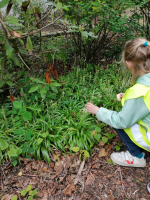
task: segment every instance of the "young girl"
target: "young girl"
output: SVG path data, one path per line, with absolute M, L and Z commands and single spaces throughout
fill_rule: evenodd
M 102 107 L 99 108 L 91 103 L 87 103 L 86 107 L 88 112 L 96 115 L 97 119 L 113 127 L 122 141 L 125 145 L 128 151 L 124 152 L 116 152 L 111 154 L 111 158 L 113 162 L 119 165 L 133 167 L 146 167 L 146 160 L 142 152 L 142 148 L 150 152 L 150 42 L 149 42 L 142 38 L 138 38 L 133 40 L 126 43 L 122 56 L 122 61 L 132 74 L 132 80 L 134 85 L 125 92 L 125 94 L 121 93 L 119 94 L 123 108 L 122 106 L 122 111 L 118 112 L 109 110 Z

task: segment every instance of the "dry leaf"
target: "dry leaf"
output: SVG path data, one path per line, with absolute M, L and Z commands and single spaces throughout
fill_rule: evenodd
M 66 196 L 71 196 L 72 192 L 75 191 L 75 185 L 73 184 L 69 184 L 65 189 L 64 191 L 63 189 L 63 194 Z
M 20 38 L 22 38 L 21 35 L 20 36 L 17 32 L 13 31 L 12 32 L 12 33 L 15 37 Z
M 56 163 L 52 162 L 49 164 L 51 165 L 49 166 L 53 168 L 55 164 Z
M 11 198 L 9 194 L 7 194 L 3 196 L 1 200 L 11 200 Z
M 111 151 L 112 147 L 111 143 L 110 145 L 106 145 L 105 148 L 107 152 Z
M 94 130 L 92 133 L 94 136 L 98 133 Z
M 18 176 L 22 176 L 22 172 L 21 170 L 18 174 Z
M 48 193 L 46 192 L 45 191 L 44 196 L 41 200 L 48 200 Z
M 103 141 L 102 143 L 102 138 L 99 142 L 99 146 L 101 147 L 104 146 Z
M 108 151 L 107 153 L 103 147 L 102 149 L 99 153 L 99 157 L 106 157 L 108 155 Z
M 123 185 L 127 188 L 129 187 L 129 184 L 125 181 L 123 181 Z
M 38 190 L 37 196 L 41 198 L 42 197 L 44 196 L 43 192 L 39 191 Z
M 121 181 L 119 180 L 118 180 L 114 183 L 117 185 L 121 185 Z
M 93 184 L 94 180 L 94 175 L 88 175 L 86 181 L 85 185 L 89 185 Z
M 113 174 L 108 174 L 107 177 L 110 178 L 114 176 Z
M 43 172 L 47 172 L 47 167 L 45 167 L 43 168 L 42 169 Z
M 61 161 L 57 162 L 56 161 L 54 169 L 56 172 L 58 168 L 61 164 Z
M 73 178 L 70 176 L 67 177 L 69 183 L 72 184 L 73 182 Z

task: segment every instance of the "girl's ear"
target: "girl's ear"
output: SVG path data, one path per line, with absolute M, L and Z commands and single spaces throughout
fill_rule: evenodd
M 126 64 L 129 70 L 130 69 L 132 68 L 132 64 L 131 61 L 126 61 Z

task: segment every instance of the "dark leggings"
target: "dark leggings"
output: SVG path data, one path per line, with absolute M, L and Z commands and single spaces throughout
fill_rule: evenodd
M 123 129 L 115 129 L 114 127 L 114 129 L 117 133 L 122 142 L 124 143 L 127 149 L 130 153 L 131 155 L 136 157 L 142 153 L 141 148 L 139 147 L 134 143 L 132 141 Z

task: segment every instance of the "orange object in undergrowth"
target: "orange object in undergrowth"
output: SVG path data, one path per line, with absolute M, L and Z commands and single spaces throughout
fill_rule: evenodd
M 53 64 L 50 64 L 50 68 L 48 70 L 47 68 L 46 75 L 46 82 L 48 82 L 50 86 L 51 82 L 50 78 L 51 74 L 54 74 L 57 80 L 58 80 L 59 76 L 58 78 L 58 74 L 56 70 L 57 69 L 55 69 Z
M 11 93 L 10 98 L 13 103 L 15 100 L 13 95 Z
M 46 74 L 46 82 L 50 83 L 48 84 L 50 85 L 51 84 L 51 80 L 50 79 L 49 74 Z

